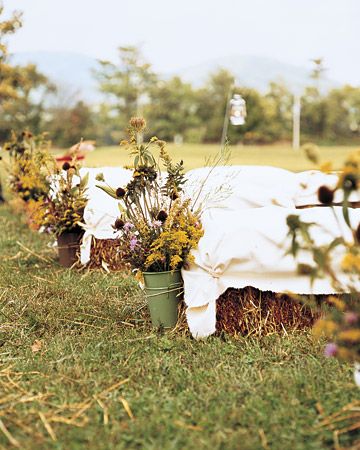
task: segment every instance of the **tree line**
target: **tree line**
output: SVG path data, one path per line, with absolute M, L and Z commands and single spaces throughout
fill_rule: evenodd
M 162 79 L 144 59 L 138 48 L 131 46 L 119 48 L 119 60 L 117 64 L 106 61 L 99 61 L 98 69 L 93 74 L 103 95 L 103 101 L 91 106 L 84 101 L 73 102 L 71 98 L 64 98 L 64 93 L 33 65 L 13 66 L 7 52 L 6 38 L 22 25 L 21 15 L 15 14 L 6 20 L 2 18 L 4 9 L 0 6 L 0 142 L 6 141 L 12 130 L 19 131 L 28 128 L 35 133 L 47 131 L 54 144 L 60 147 L 70 146 L 81 138 L 94 139 L 101 145 L 117 144 L 123 137 L 129 118 L 139 114 L 145 116 L 152 132 L 169 141 L 176 139 L 192 142 L 220 142 L 227 99 L 230 91 L 241 94 L 246 101 L 248 114 L 245 126 L 229 128 L 229 139 L 231 143 L 258 144 L 290 141 L 292 134 L 292 120 L 293 94 L 284 82 L 270 82 L 266 92 L 243 86 L 234 86 L 234 76 L 229 70 L 222 69 L 210 74 L 205 84 L 198 88 L 176 76 L 169 79 Z M 324 93 L 321 88 L 322 60 L 315 60 L 315 66 L 301 99 L 301 135 L 303 141 L 310 140 L 317 143 L 336 144 L 356 143 L 360 136 L 360 88 L 348 85 L 334 88 Z

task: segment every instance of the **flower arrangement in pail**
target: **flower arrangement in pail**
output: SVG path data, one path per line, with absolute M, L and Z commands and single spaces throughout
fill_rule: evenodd
M 185 180 L 183 161 L 174 164 L 166 149 L 166 143 L 154 136 L 148 141 L 143 143 L 143 133 L 147 125 L 143 118 L 131 118 L 128 129 L 129 138 L 120 144 L 126 147 L 134 158 L 132 178 L 127 185 L 114 188 L 107 185 L 101 174 L 97 179 L 103 183 L 97 186 L 119 201 L 119 209 L 120 213 L 113 226 L 117 235 L 124 260 L 136 273 L 138 279 L 143 278 L 153 326 L 173 327 L 177 321 L 178 300 L 183 288 L 180 269 L 192 260 L 191 250 L 196 247 L 203 234 L 199 211 L 193 211 L 190 199 L 184 198 L 183 187 Z M 157 148 L 160 160 L 155 159 L 154 153 Z
M 19 134 L 12 133 L 10 140 L 3 147 L 5 152 L 3 163 L 8 176 L 8 185 L 12 196 L 10 203 L 15 211 L 25 213 L 26 221 L 31 228 L 36 228 L 36 220 L 34 220 L 34 214 L 38 208 L 38 204 L 46 197 L 50 187 L 49 176 L 55 169 L 55 161 L 50 152 L 50 143 L 47 139 L 45 133 L 35 137 L 29 131 L 25 131 Z
M 60 264 L 65 267 L 70 267 L 77 261 L 81 239 L 83 234 L 82 226 L 84 210 L 87 203 L 87 198 L 86 193 L 88 180 L 88 176 L 81 177 L 78 164 L 74 162 L 65 162 L 60 170 L 58 168 L 51 178 L 52 180 L 49 191 L 41 203 L 37 213 L 37 221 L 44 231 L 55 235 L 57 239 L 59 258 Z

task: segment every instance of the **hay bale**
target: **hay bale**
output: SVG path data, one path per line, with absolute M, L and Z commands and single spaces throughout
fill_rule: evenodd
M 126 269 L 127 267 L 126 263 L 123 262 L 119 241 L 115 239 L 99 239 L 93 238 L 91 248 L 90 261 L 88 267 L 92 269 L 96 269 L 104 267 L 104 264 L 111 271 L 117 271 Z
M 305 330 L 311 328 L 320 315 L 317 311 L 313 311 L 310 307 L 299 302 L 287 295 L 283 294 L 278 294 L 268 291 L 264 292 L 252 287 L 247 287 L 243 289 L 235 289 L 231 288 L 221 295 L 217 301 L 216 309 L 217 321 L 217 332 L 223 331 L 232 335 L 253 336 L 263 336 L 268 334 L 289 332 L 297 330 Z

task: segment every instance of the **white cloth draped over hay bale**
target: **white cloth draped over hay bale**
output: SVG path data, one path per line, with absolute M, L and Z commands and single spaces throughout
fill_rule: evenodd
M 303 220 L 316 223 L 323 226 L 313 228 L 314 241 L 320 245 L 339 235 L 338 224 L 331 208 L 313 208 L 300 210 L 295 208 L 318 204 L 317 191 L 322 184 L 334 188 L 339 178 L 336 174 L 327 174 L 317 171 L 294 173 L 280 168 L 260 166 L 231 166 L 211 168 L 206 167 L 192 170 L 187 173 L 187 181 L 184 187 L 185 195 L 195 200 L 201 190 L 197 204 L 205 209 L 202 220 L 205 232 L 197 250 L 192 251 L 196 261 L 189 270 L 183 270 L 188 323 L 191 333 L 197 337 L 204 337 L 216 332 L 216 299 L 229 288 L 240 288 L 251 286 L 264 291 L 287 292 L 302 294 L 329 294 L 335 292 L 327 280 L 318 281 L 311 287 L 308 277 L 297 274 L 297 264 L 291 256 L 284 256 L 288 247 L 286 217 L 290 214 L 299 214 Z M 125 186 L 131 177 L 133 171 L 120 168 L 82 168 L 82 175 L 89 172 L 89 201 L 84 213 L 85 233 L 81 250 L 81 263 L 89 263 L 92 239 L 107 240 L 116 238 L 112 225 L 119 213 L 118 202 L 96 187 L 96 175 L 102 172 L 107 183 L 113 187 Z M 351 210 L 351 217 L 356 225 L 360 219 L 360 210 Z M 334 208 L 339 221 L 343 221 L 340 208 Z M 349 200 L 359 202 L 359 196 L 356 192 Z M 309 263 L 303 254 L 302 262 Z M 336 197 L 335 202 L 341 202 L 342 198 Z
M 308 276 L 298 274 L 296 261 L 289 255 L 285 255 L 290 243 L 287 233 L 286 217 L 290 214 L 298 214 L 305 222 L 315 222 L 321 226 L 311 227 L 311 235 L 318 246 L 330 243 L 333 238 L 339 235 L 338 220 L 346 233 L 346 229 L 342 216 L 341 208 L 334 207 L 337 220 L 330 208 L 315 208 L 300 210 L 271 206 L 262 208 L 235 211 L 209 211 L 203 218 L 205 233 L 198 246 L 192 253 L 196 260 L 189 270 L 182 270 L 185 291 L 184 298 L 187 308 L 187 319 L 191 333 L 196 337 L 206 337 L 216 331 L 216 299 L 229 288 L 242 288 L 250 286 L 266 291 L 302 294 L 333 294 L 335 290 L 327 279 L 317 280 L 312 286 Z M 351 219 L 357 224 L 360 220 L 360 210 L 351 210 Z M 340 267 L 341 254 L 335 252 L 334 259 L 335 270 Z M 311 264 L 307 254 L 300 254 L 300 261 L 305 264 Z M 346 237 L 350 240 L 351 236 L 349 232 Z M 360 291 L 360 285 L 355 287 Z M 346 279 L 342 281 L 346 284 Z
M 87 194 L 89 199 L 84 212 L 84 227 L 85 231 L 82 242 L 80 254 L 80 260 L 83 265 L 87 264 L 90 260 L 91 247 L 93 238 L 103 240 L 112 239 L 116 239 L 117 235 L 112 227 L 116 219 L 119 215 L 118 201 L 107 194 L 96 186 L 101 183 L 95 180 L 98 174 L 103 174 L 107 184 L 115 188 L 124 186 L 130 181 L 132 174 L 131 170 L 115 167 L 104 167 L 102 168 L 82 168 L 80 172 L 82 177 L 88 173 L 89 175 L 88 190 Z

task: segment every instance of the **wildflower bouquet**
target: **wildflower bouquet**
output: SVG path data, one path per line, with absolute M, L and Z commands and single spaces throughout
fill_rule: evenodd
M 5 143 L 4 148 L 6 154 L 3 159 L 3 163 L 8 174 L 8 183 L 10 190 L 13 195 L 10 201 L 10 204 L 15 212 L 24 214 L 25 220 L 30 228 L 36 230 L 38 229 L 37 218 L 39 205 L 47 194 L 50 186 L 49 176 L 53 171 L 55 167 L 55 162 L 50 153 L 50 142 L 46 139 L 46 135 L 33 136 L 30 132 L 27 131 L 17 135 L 13 132 L 9 142 Z
M 83 220 L 83 215 L 87 200 L 86 193 L 88 180 L 88 176 L 81 178 L 78 165 L 74 163 L 64 162 L 62 169 L 56 169 L 52 179 L 53 181 L 46 196 L 43 199 L 39 207 L 37 218 L 39 225 L 43 227 L 45 231 L 53 234 L 59 236 L 65 233 L 77 233 L 82 231 L 80 224 Z
M 339 235 L 332 240 L 329 244 L 319 247 L 315 245 L 311 237 L 310 229 L 317 224 L 302 222 L 298 216 L 292 215 L 287 218 L 289 232 L 292 242 L 290 252 L 295 258 L 300 251 L 306 251 L 312 258 L 313 264 L 308 267 L 299 266 L 300 271 L 309 275 L 312 279 L 328 277 L 337 292 L 350 293 L 341 297 L 331 296 L 328 300 L 331 306 L 324 317 L 319 320 L 314 328 L 314 333 L 318 335 L 324 334 L 333 341 L 328 343 L 325 349 L 326 356 L 335 356 L 345 360 L 360 362 L 360 307 L 359 294 L 356 287 L 360 280 L 360 224 L 352 223 L 349 212 L 350 205 L 349 201 L 351 194 L 360 187 L 360 151 L 356 151 L 347 159 L 339 177 L 338 185 L 333 189 L 326 186 L 321 186 L 318 191 L 319 202 L 332 208 L 335 192 L 341 191 L 343 197 L 342 210 L 343 218 L 352 239 L 344 238 L 344 232 L 339 225 Z M 342 253 L 341 271 L 334 270 L 332 256 L 335 250 Z M 343 274 L 348 275 L 345 285 Z
M 31 133 L 26 131 L 17 136 L 14 132 L 10 141 L 4 145 L 4 150 L 8 153 L 9 157 L 5 162 L 5 167 L 9 175 L 9 183 L 11 191 L 19 198 L 26 202 L 34 201 L 38 201 L 47 195 L 50 185 L 48 176 L 54 170 L 55 162 L 49 152 L 50 146 L 50 142 L 46 139 L 46 135 L 33 136 Z
M 147 124 L 143 118 L 131 118 L 128 129 L 129 139 L 120 143 L 126 147 L 134 158 L 132 180 L 125 186 L 121 186 L 115 189 L 107 185 L 101 175 L 97 180 L 103 183 L 97 186 L 119 201 L 120 214 L 113 226 L 120 242 L 124 260 L 130 264 L 131 268 L 143 272 L 155 272 L 174 271 L 186 265 L 191 259 L 190 250 L 197 246 L 199 239 L 204 235 L 200 220 L 200 211 L 192 211 L 190 199 L 183 198 L 183 185 L 185 181 L 183 161 L 174 164 L 166 149 L 166 143 L 153 136 L 148 142 L 143 142 L 143 133 Z M 155 159 L 153 150 L 156 146 L 159 152 L 159 161 Z M 162 173 L 161 166 L 165 169 Z

